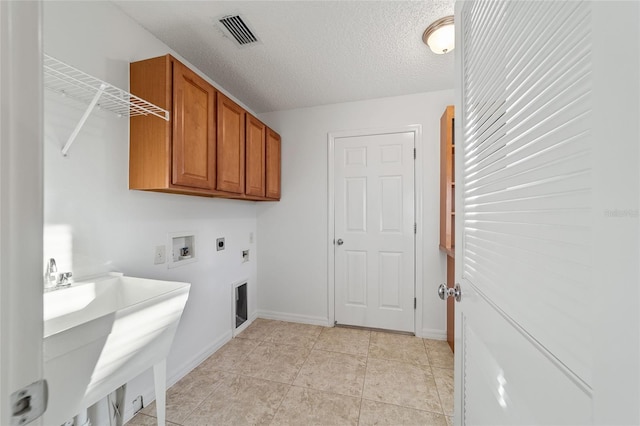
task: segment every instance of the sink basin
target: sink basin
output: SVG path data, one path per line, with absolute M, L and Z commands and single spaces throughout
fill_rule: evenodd
M 190 284 L 186 283 L 145 279 L 114 274 L 93 279 L 76 282 L 69 287 L 44 293 L 44 376 L 48 383 L 49 391 L 48 408 L 44 415 L 44 424 L 61 424 L 101 399 L 152 366 L 162 365 L 167 356 L 188 297 Z

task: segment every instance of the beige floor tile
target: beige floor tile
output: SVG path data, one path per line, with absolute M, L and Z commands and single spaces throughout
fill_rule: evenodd
M 452 369 L 454 368 L 454 355 L 448 346 L 446 347 L 441 347 L 433 348 L 427 347 L 427 352 L 430 364 L 433 366 L 441 368 Z
M 274 419 L 272 425 L 344 425 L 357 425 L 359 412 L 360 399 L 346 396 L 333 394 L 315 390 L 291 386 Z
M 348 354 L 315 350 L 315 348 L 308 357 L 293 383 L 293 385 L 345 395 L 357 397 L 361 397 L 366 367 L 366 357 Z
M 314 346 L 316 340 L 320 334 L 324 327 L 304 324 L 284 322 L 280 322 L 265 341 L 270 342 L 304 347 L 310 349 Z
M 446 416 L 447 424 L 447 426 L 454 426 L 454 421 L 452 416 Z
M 389 404 L 363 399 L 360 412 L 359 423 L 360 426 L 373 425 L 413 425 L 436 426 L 447 426 L 445 416 L 431 412 Z
M 450 369 L 445 369 L 434 367 L 432 367 L 432 372 L 434 376 L 444 414 L 449 416 L 453 415 L 454 405 L 454 370 Z
M 389 403 L 439 413 L 443 413 L 435 381 L 428 366 L 368 358 L 363 397 L 370 400 Z
M 323 329 L 316 342 L 314 349 L 360 355 L 367 355 L 368 351 L 371 331 L 336 327 L 329 327 Z
M 259 341 L 247 339 L 240 339 L 236 338 L 231 340 L 202 363 L 201 366 L 206 369 L 213 369 L 226 371 L 230 370 L 241 361 L 254 349 L 261 343 Z
M 412 336 L 391 333 L 379 332 L 371 332 L 371 340 L 369 348 L 369 357 L 381 359 L 391 360 L 423 365 L 429 365 L 429 360 L 422 339 Z
M 237 338 L 250 339 L 254 340 L 263 341 L 269 336 L 280 323 L 280 321 L 269 320 L 267 319 L 258 318 L 252 323 L 244 330 L 240 334 L 236 336 Z
M 450 348 L 447 341 L 441 340 L 423 339 L 427 350 L 431 349 L 440 350 L 445 350 L 445 349 L 450 351 Z
M 293 381 L 303 365 L 310 351 L 310 350 L 304 347 L 287 345 L 267 342 L 262 342 L 259 346 L 252 351 L 243 361 L 235 366 L 233 370 L 235 373 L 247 376 L 289 384 Z
M 169 389 L 167 390 L 166 401 L 166 419 L 171 422 L 180 423 L 203 401 L 210 395 L 213 391 L 225 378 L 230 377 L 230 374 L 221 371 L 205 368 L 201 365 L 195 369 Z M 156 406 L 155 401 L 144 408 L 141 413 L 156 417 Z
M 157 420 L 155 417 L 149 416 L 141 413 L 137 413 L 131 420 L 124 425 L 129 426 L 157 426 Z M 167 426 L 177 426 L 176 424 L 168 421 L 166 423 Z
M 270 423 L 287 392 L 289 385 L 264 380 L 241 376 L 233 376 L 225 379 L 202 404 L 188 416 L 182 425 L 189 426 L 224 425 L 266 425 Z

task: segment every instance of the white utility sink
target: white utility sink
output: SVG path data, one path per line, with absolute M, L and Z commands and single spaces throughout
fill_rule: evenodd
M 44 292 L 44 376 L 48 383 L 49 391 L 48 408 L 44 415 L 44 424 L 60 425 L 87 408 L 152 366 L 154 370 L 159 425 L 164 423 L 164 399 L 166 387 L 165 362 L 189 293 L 190 284 L 185 283 L 126 277 L 121 274 L 114 274 L 93 279 L 75 282 L 70 287 Z

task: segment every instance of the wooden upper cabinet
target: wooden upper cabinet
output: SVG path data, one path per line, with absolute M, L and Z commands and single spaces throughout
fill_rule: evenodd
M 170 55 L 135 62 L 130 64 L 130 92 L 170 112 L 169 121 L 151 115 L 130 117 L 130 141 L 129 188 L 133 189 L 259 201 L 280 199 L 280 137 L 275 133 L 197 74 Z
M 130 120 L 130 142 L 129 185 L 130 189 L 136 189 L 204 195 L 209 195 L 215 188 L 215 139 L 216 135 L 215 120 L 215 88 L 170 55 L 166 55 L 161 57 L 130 63 L 130 89 L 133 94 L 149 101 L 170 112 L 170 121 L 166 121 L 154 116 L 133 116 Z
M 245 154 L 246 158 L 245 165 L 245 193 L 252 196 L 265 197 L 265 182 L 266 178 L 265 167 L 265 160 L 266 150 L 265 152 L 267 127 L 261 122 L 250 114 L 246 114 L 246 150 Z
M 217 109 L 217 190 L 235 193 L 244 193 L 245 187 L 245 111 L 241 107 L 224 95 L 218 92 Z
M 216 163 L 215 136 L 215 88 L 179 62 L 173 61 L 173 128 L 172 183 L 176 185 L 215 190 Z
M 455 148 L 454 139 L 454 106 L 448 106 L 442 116 L 440 123 L 441 140 L 440 149 L 441 164 L 440 189 L 440 249 L 444 251 L 450 256 L 454 256 L 455 232 L 455 178 L 454 163 Z
M 269 199 L 279 200 L 281 196 L 281 137 L 271 129 L 267 129 L 266 150 L 266 197 Z

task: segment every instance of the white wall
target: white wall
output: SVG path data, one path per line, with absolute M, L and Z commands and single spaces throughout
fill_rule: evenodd
M 104 111 L 97 111 L 92 114 L 65 159 L 59 152 L 85 109 L 75 102 L 47 92 L 45 107 L 45 258 L 56 257 L 59 271 L 72 270 L 77 277 L 107 271 L 119 271 L 132 276 L 184 281 L 192 283 L 190 296 L 169 357 L 167 375 L 170 382 L 175 381 L 231 337 L 231 283 L 244 279 L 250 279 L 249 314 L 257 312 L 255 244 L 249 244 L 249 234 L 256 231 L 256 208 L 253 202 L 205 198 L 128 190 L 128 120 Z M 44 38 L 45 52 L 82 70 L 122 88 L 128 89 L 129 62 L 170 53 L 170 49 L 125 15 L 110 2 L 44 2 Z M 193 230 L 196 234 L 197 262 L 173 269 L 153 264 L 155 245 L 167 245 L 167 256 L 170 252 L 167 233 Z M 153 388 L 152 374 L 148 372 L 129 383 L 125 410 L 131 410 L 130 402 L 140 393 L 149 398 Z M 226 237 L 227 249 L 216 253 L 215 238 Z M 241 264 L 241 250 L 251 248 L 251 262 Z
M 422 143 L 417 148 L 422 151 L 423 165 L 423 283 L 423 319 L 417 323 L 417 334 L 427 337 L 444 338 L 446 329 L 445 304 L 437 298 L 437 286 L 446 280 L 446 260 L 439 250 L 439 121 L 445 107 L 454 103 L 453 90 L 331 105 L 262 114 L 260 118 L 282 135 L 282 200 L 278 203 L 257 205 L 260 256 L 258 260 L 258 273 L 260 277 L 258 308 L 261 316 L 328 324 L 327 267 L 327 134 L 336 131 L 383 128 L 420 124 L 422 128 Z

